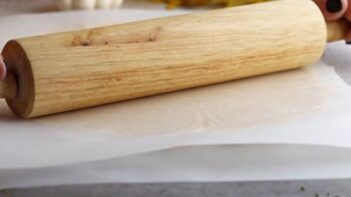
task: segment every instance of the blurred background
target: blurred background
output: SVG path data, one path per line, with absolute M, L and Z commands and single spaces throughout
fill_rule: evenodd
M 170 10 L 178 7 L 184 7 L 193 9 L 204 8 L 203 5 L 213 6 L 211 7 L 214 8 L 229 6 L 233 6 L 261 2 L 268 0 L 72 0 L 80 7 L 79 9 L 86 9 L 87 5 L 83 4 L 88 4 L 95 1 L 95 2 L 100 1 L 100 2 L 107 1 L 107 2 L 112 1 L 111 7 L 117 7 L 133 9 L 166 9 Z M 63 9 L 67 9 L 67 5 L 73 3 L 68 3 L 69 0 L 0 0 L 0 15 L 6 15 L 22 13 L 29 13 L 52 12 L 59 11 Z
M 59 9 L 56 4 L 56 0 L 0 0 L 0 16 L 24 13 L 33 13 L 50 12 L 54 12 L 59 11 Z M 165 9 L 165 5 L 164 5 L 159 2 L 152 1 L 146 0 L 125 0 L 123 3 L 122 8 L 148 9 Z

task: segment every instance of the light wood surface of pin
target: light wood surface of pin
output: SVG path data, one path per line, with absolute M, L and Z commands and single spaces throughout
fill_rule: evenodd
M 201 13 L 195 13 L 181 16 L 171 17 L 78 31 L 18 39 L 9 42 L 2 53 L 19 80 L 19 96 L 7 102 L 19 117 L 29 118 L 104 104 L 211 84 L 252 76 L 300 67 L 314 63 L 320 58 L 325 48 L 327 37 L 326 25 L 323 17 L 317 6 L 312 1 L 300 0 L 283 0 L 260 4 L 223 9 Z M 20 54 L 20 59 L 14 54 Z

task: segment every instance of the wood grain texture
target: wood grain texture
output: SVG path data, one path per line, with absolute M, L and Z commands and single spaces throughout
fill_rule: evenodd
M 31 67 L 16 73 L 18 78 L 26 76 L 25 82 L 19 83 L 19 91 L 25 91 L 20 87 L 25 84 L 28 98 L 25 110 L 15 106 L 22 100 L 15 100 L 8 103 L 18 116 L 28 118 L 72 110 L 141 97 L 174 91 L 284 70 L 291 69 L 314 63 L 320 58 L 325 48 L 327 37 L 326 25 L 323 17 L 318 8 L 312 1 L 300 0 L 282 0 L 260 4 L 216 10 L 212 11 L 131 23 L 119 25 L 13 40 L 5 48 L 3 54 L 12 67 L 16 68 Z M 16 56 L 8 52 L 17 50 L 24 54 L 21 60 L 15 60 Z

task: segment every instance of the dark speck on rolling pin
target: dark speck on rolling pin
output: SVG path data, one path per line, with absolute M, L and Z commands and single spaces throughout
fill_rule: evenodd
M 82 43 L 82 46 L 86 46 L 85 47 L 90 45 L 90 43 L 85 41 L 85 42 Z

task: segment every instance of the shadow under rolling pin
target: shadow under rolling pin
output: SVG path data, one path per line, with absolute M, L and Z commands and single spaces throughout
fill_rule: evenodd
M 326 23 L 320 10 L 312 1 L 300 0 L 282 0 L 264 3 L 164 18 L 90 29 L 11 40 L 7 43 L 2 52 L 6 65 L 6 78 L 0 84 L 0 95 L 5 98 L 12 111 L 19 117 L 30 118 L 120 101 L 169 92 L 274 72 L 291 69 L 315 63 L 323 53 L 327 42 L 344 39 L 348 25 L 346 21 Z

